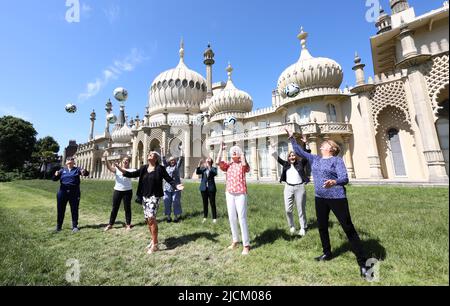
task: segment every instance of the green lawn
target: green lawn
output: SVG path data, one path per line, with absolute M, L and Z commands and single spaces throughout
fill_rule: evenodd
M 349 187 L 348 191 L 353 220 L 367 250 L 372 256 L 381 260 L 379 283 L 369 283 L 360 279 L 355 258 L 351 252 L 344 233 L 333 215 L 330 232 L 335 259 L 327 263 L 317 263 L 312 259 L 322 252 L 314 212 L 312 185 L 308 187 L 308 219 L 311 229 L 305 238 L 289 236 L 284 214 L 281 185 L 250 185 L 248 218 L 253 250 L 248 257 L 240 256 L 240 250 L 232 251 L 226 250 L 231 238 L 224 199 L 224 185 L 219 186 L 218 200 L 219 222 L 215 226 L 210 220 L 202 225 L 202 206 L 197 184 L 187 183 L 182 200 L 186 219 L 180 224 L 160 223 L 160 241 L 163 251 L 149 256 L 144 250 L 149 241 L 149 234 L 139 205 L 133 203 L 133 222 L 137 226 L 128 234 L 119 223 L 113 231 L 103 233 L 103 227 L 109 220 L 113 182 L 83 181 L 82 186 L 82 199 L 80 207 L 80 233 L 74 235 L 70 230 L 70 210 L 68 206 L 63 233 L 53 234 L 56 218 L 56 192 L 59 184 L 47 181 L 20 181 L 0 184 L 0 285 L 66 285 L 66 260 L 77 259 L 81 265 L 81 277 L 79 285 L 449 285 L 449 221 L 448 188 Z M 125 221 L 122 208 L 117 221 Z M 163 218 L 161 208 L 159 218 Z

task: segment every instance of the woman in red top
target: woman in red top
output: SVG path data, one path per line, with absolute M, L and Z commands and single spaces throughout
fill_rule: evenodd
M 250 250 L 250 244 L 247 221 L 247 195 L 246 174 L 250 172 L 250 168 L 246 160 L 245 155 L 240 148 L 236 146 L 231 148 L 230 153 L 232 160 L 231 164 L 222 160 L 223 151 L 225 146 L 222 142 L 220 153 L 217 159 L 217 163 L 222 171 L 226 172 L 226 197 L 228 213 L 233 240 L 229 249 L 237 249 L 239 241 L 238 226 L 238 219 L 240 224 L 243 246 L 243 255 L 248 255 Z

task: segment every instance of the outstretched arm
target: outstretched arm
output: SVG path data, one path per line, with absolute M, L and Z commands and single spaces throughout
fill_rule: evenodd
M 117 171 L 116 167 L 110 165 L 112 164 L 108 161 L 108 160 L 107 156 L 104 156 L 104 158 L 105 164 L 108 170 L 113 173 L 116 173 L 116 169 Z
M 299 156 L 303 158 L 305 158 L 312 164 L 316 156 L 305 151 L 303 149 L 297 142 L 294 137 L 294 136 L 293 132 L 292 132 L 287 129 L 286 128 L 286 132 L 287 132 L 292 145 L 295 153 Z
M 136 178 L 140 177 L 141 172 L 143 169 L 142 167 L 141 169 L 131 172 L 129 172 L 124 169 L 120 167 L 120 165 L 116 163 L 115 165 L 116 169 L 117 169 L 122 172 L 123 176 L 129 178 Z

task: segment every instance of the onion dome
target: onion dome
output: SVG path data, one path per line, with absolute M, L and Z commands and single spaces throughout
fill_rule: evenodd
M 132 140 L 133 134 L 132 130 L 127 124 L 125 117 L 125 106 L 121 104 L 120 110 L 120 114 L 118 122 L 117 122 L 115 127 L 111 136 L 112 140 L 114 143 L 123 144 L 127 144 L 131 142 Z
M 301 41 L 302 49 L 300 57 L 297 63 L 293 64 L 284 71 L 279 78 L 278 83 L 278 91 L 283 98 L 286 98 L 285 89 L 291 83 L 297 84 L 300 88 L 300 93 L 313 89 L 326 89 L 321 91 L 330 94 L 334 93 L 339 94 L 339 87 L 341 86 L 343 79 L 343 71 L 341 66 L 335 61 L 329 58 L 315 57 L 312 56 L 306 47 L 306 40 L 308 36 L 308 32 L 304 32 L 302 28 L 298 38 Z
M 233 83 L 231 78 L 233 69 L 230 63 L 227 68 L 228 76 L 228 80 L 226 85 L 224 89 L 217 94 L 212 97 L 209 112 L 211 116 L 217 115 L 223 113 L 241 113 L 250 112 L 253 106 L 253 102 L 251 96 L 247 93 L 241 90 L 237 89 Z
M 161 73 L 152 83 L 149 93 L 149 114 L 153 115 L 164 112 L 169 113 L 198 113 L 200 110 L 200 105 L 206 98 L 206 93 L 207 89 L 206 80 L 198 73 L 188 68 L 184 62 L 184 43 L 181 41 L 180 56 L 180 60 L 178 65 L 173 69 Z

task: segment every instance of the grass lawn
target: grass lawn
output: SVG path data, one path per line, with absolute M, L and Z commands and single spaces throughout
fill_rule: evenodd
M 70 227 L 70 210 L 68 205 L 63 232 L 56 234 L 52 232 L 56 224 L 56 194 L 59 184 L 48 181 L 20 181 L 0 184 L 0 285 L 66 285 L 66 260 L 77 259 L 81 266 L 81 277 L 79 285 L 449 285 L 449 217 L 448 188 L 349 187 L 348 192 L 353 220 L 368 253 L 380 261 L 380 280 L 376 283 L 369 283 L 360 279 L 356 261 L 343 232 L 332 215 L 330 233 L 335 260 L 319 264 L 312 259 L 322 252 L 315 217 L 312 186 L 308 187 L 307 213 L 311 231 L 303 238 L 289 236 L 283 206 L 282 185 L 250 185 L 248 219 L 253 250 L 247 258 L 240 255 L 241 250 L 231 251 L 227 250 L 231 237 L 224 199 L 224 186 L 219 184 L 218 201 L 219 222 L 215 225 L 210 220 L 202 225 L 202 206 L 197 184 L 188 183 L 182 197 L 185 219 L 179 224 L 160 223 L 159 236 L 163 251 L 149 256 L 144 250 L 149 242 L 149 233 L 143 219 L 142 208 L 133 203 L 133 222 L 136 226 L 130 233 L 126 232 L 121 223 L 108 233 L 102 231 L 109 219 L 113 182 L 83 181 L 82 186 L 82 198 L 80 208 L 80 233 L 72 234 Z M 124 213 L 122 207 L 117 221 L 124 222 Z M 159 212 L 159 220 L 164 220 L 162 205 Z

